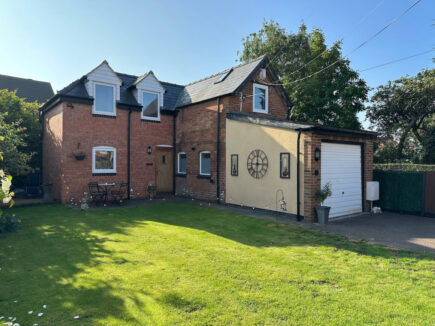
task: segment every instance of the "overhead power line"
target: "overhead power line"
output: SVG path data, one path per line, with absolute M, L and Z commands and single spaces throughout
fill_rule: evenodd
M 364 69 L 358 71 L 363 72 L 370 70 L 392 64 L 409 59 L 415 57 L 429 53 L 435 50 L 433 49 L 430 50 L 422 52 L 412 55 L 401 58 L 394 60 L 381 64 Z
M 344 57 L 348 57 L 349 56 L 367 44 L 380 34 L 383 32 L 397 21 L 407 13 L 414 7 L 419 3 L 422 1 L 418 0 L 415 2 L 403 12 L 392 20 L 385 26 L 359 45 L 346 54 Z M 337 60 L 325 67 L 320 70 L 313 73 L 305 77 L 292 81 L 287 82 L 286 84 L 291 84 L 305 80 L 314 76 L 318 74 L 331 67 L 343 59 L 341 58 L 337 59 Z M 285 85 L 282 83 L 270 83 L 267 85 Z

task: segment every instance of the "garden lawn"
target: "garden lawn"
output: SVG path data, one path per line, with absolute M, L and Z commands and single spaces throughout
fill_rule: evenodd
M 395 250 L 348 240 L 340 236 L 330 235 L 253 218 L 207 207 L 184 204 L 159 204 L 136 207 L 113 208 L 85 212 L 73 210 L 56 204 L 16 208 L 12 211 L 22 219 L 22 225 L 17 233 L 0 234 L 0 316 L 15 318 L 20 325 L 165 325 L 181 324 L 214 325 L 241 324 L 343 325 L 368 324 L 409 325 L 435 325 L 434 255 Z

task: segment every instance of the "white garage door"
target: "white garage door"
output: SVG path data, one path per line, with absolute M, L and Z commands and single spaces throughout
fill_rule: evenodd
M 332 196 L 325 200 L 324 205 L 331 207 L 330 213 L 330 217 L 335 217 L 362 212 L 362 206 L 361 171 L 361 146 L 355 145 L 328 143 L 322 143 L 321 148 L 321 182 L 322 188 L 328 181 L 331 184 Z

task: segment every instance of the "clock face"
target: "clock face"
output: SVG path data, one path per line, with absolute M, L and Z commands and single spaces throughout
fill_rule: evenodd
M 259 179 L 263 177 L 266 173 L 268 168 L 268 160 L 266 155 L 262 150 L 256 149 L 258 150 L 253 150 L 249 155 L 247 161 L 247 167 L 248 171 L 253 178 Z

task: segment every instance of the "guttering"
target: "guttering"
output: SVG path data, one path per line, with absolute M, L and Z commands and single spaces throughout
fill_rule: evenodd
M 130 199 L 131 186 L 130 181 L 130 145 L 131 125 L 131 117 L 132 109 L 129 109 L 128 116 L 127 135 L 127 183 L 128 185 L 127 198 Z
M 216 153 L 216 159 L 217 163 L 216 170 L 216 191 L 217 203 L 220 204 L 220 143 L 221 125 L 220 127 L 221 122 L 220 103 L 220 97 L 218 97 L 217 100 L 217 132 Z
M 300 206 L 300 143 L 301 129 L 298 130 L 297 145 L 297 221 L 301 221 Z

